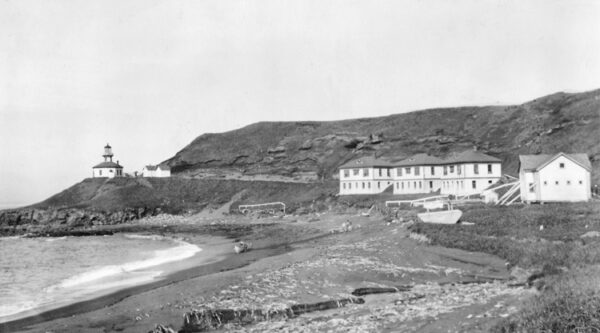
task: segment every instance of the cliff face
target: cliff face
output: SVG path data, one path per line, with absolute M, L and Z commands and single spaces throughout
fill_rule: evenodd
M 426 110 L 383 117 L 324 122 L 263 122 L 225 133 L 201 135 L 166 162 L 176 174 L 194 176 L 225 174 L 245 175 L 268 174 L 307 179 L 335 179 L 337 167 L 349 160 L 366 155 L 402 158 L 421 152 L 442 156 L 450 153 L 475 148 L 504 160 L 504 173 L 517 174 L 519 154 L 553 153 L 558 151 L 587 153 L 592 158 L 594 182 L 600 181 L 600 89 L 590 92 L 575 94 L 559 93 L 537 99 L 520 105 L 506 106 L 470 107 Z

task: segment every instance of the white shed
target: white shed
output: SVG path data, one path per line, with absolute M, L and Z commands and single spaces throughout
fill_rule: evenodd
M 562 152 L 554 155 L 519 155 L 520 162 L 519 171 L 521 198 L 523 202 L 564 202 L 587 201 L 591 199 L 591 164 L 587 154 L 566 154 Z
M 170 177 L 171 175 L 171 170 L 169 166 L 165 165 L 159 165 L 155 166 L 151 165 L 146 165 L 142 170 L 143 177 Z

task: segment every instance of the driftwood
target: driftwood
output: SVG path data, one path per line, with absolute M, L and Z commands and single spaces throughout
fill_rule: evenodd
M 402 286 L 383 288 L 374 287 L 368 288 L 361 288 L 355 289 L 352 293 L 352 295 L 357 296 L 362 296 L 372 294 L 389 293 L 393 293 L 405 291 L 408 291 L 412 289 L 412 286 L 408 285 L 400 285 Z
M 176 333 L 178 332 L 171 328 L 170 327 L 157 324 L 154 329 L 148 332 L 149 333 Z
M 294 318 L 301 314 L 316 311 L 320 311 L 342 307 L 348 304 L 364 304 L 363 298 L 346 298 L 348 299 L 335 300 L 309 304 L 300 304 L 289 306 L 291 307 L 276 310 L 246 309 L 237 310 L 229 309 L 206 309 L 194 310 L 184 314 L 184 324 L 182 328 L 179 332 L 183 333 L 200 332 L 221 328 L 226 324 L 230 324 L 245 325 L 263 321 Z

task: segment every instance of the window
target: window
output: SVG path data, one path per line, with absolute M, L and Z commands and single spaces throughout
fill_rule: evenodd
M 531 193 L 534 193 L 535 192 L 534 183 L 530 183 L 528 184 L 529 188 L 529 192 Z
M 368 168 L 364 168 L 363 171 L 363 176 L 365 177 L 369 176 L 369 170 Z
M 371 183 L 369 182 L 367 183 L 369 190 L 371 187 Z
M 345 169 L 343 173 L 343 175 L 346 179 L 347 178 L 350 176 L 350 173 L 348 169 Z
M 547 185 L 547 181 L 545 181 L 544 180 L 543 185 Z
M 476 189 L 476 182 L 474 179 L 472 182 L 472 188 L 475 189 Z
M 352 187 L 351 183 L 348 183 L 348 188 L 351 189 Z
M 430 189 L 433 189 L 433 181 L 430 181 L 429 184 Z
M 411 168 L 409 167 L 404 169 L 406 170 L 405 171 L 407 175 L 411 174 Z
M 381 178 L 382 175 L 382 169 L 378 169 L 378 173 Z
M 99 174 L 101 177 L 102 174 L 102 170 L 99 170 Z
M 362 188 L 365 189 L 365 184 L 366 183 L 362 182 Z
M 396 189 L 399 189 L 399 182 L 396 182 Z
M 341 184 L 343 185 L 343 189 L 346 189 L 346 184 L 345 183 Z
M 450 171 L 450 173 L 454 173 L 454 166 L 453 165 L 449 167 Z
M 415 181 L 414 183 L 413 181 L 414 189 L 418 188 L 417 187 L 417 182 Z
M 419 181 L 419 189 L 423 188 L 422 187 L 422 183 L 423 182 Z
M 108 172 L 113 173 L 113 170 L 111 169 L 108 170 L 110 171 Z
M 492 180 L 488 180 L 488 184 L 492 184 Z
M 460 175 L 461 175 L 461 169 L 462 169 L 460 165 L 458 165 L 456 166 L 457 170 L 457 174 Z
M 555 185 L 559 185 L 559 181 L 555 181 Z
M 402 168 L 397 168 L 397 176 L 402 176 Z
M 359 175 L 359 169 L 353 169 L 353 175 Z
M 571 183 L 570 179 L 569 181 L 568 179 L 566 183 L 568 184 L 566 185 L 568 185 L 572 184 Z
M 565 168 L 565 164 L 563 163 L 559 163 L 559 168 L 564 169 Z
M 431 175 L 435 175 L 435 167 L 433 166 L 431 166 Z
M 488 173 L 488 174 L 492 174 L 492 165 L 490 164 L 487 165 Z
M 420 175 L 420 167 L 415 167 L 415 175 L 418 175 L 416 176 Z
M 579 184 L 582 185 L 583 184 L 582 180 L 579 180 Z
M 404 182 L 401 182 L 401 188 L 404 189 Z
M 443 174 L 446 175 L 448 174 L 447 167 L 448 166 L 444 166 L 443 169 Z
M 479 171 L 478 164 L 474 164 L 474 174 L 479 174 Z
M 380 189 L 380 182 L 377 182 L 377 188 Z

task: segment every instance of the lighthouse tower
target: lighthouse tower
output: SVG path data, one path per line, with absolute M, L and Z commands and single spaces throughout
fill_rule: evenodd
M 103 158 L 104 156 L 104 162 L 112 162 L 113 153 L 112 152 L 112 148 L 107 142 L 107 144 L 104 148 L 104 153 Z
M 112 148 L 108 143 L 104 148 L 104 153 L 103 155 L 104 161 L 93 167 L 93 178 L 106 178 L 123 177 L 123 168 L 118 161 L 116 163 L 112 161 L 113 157 Z

